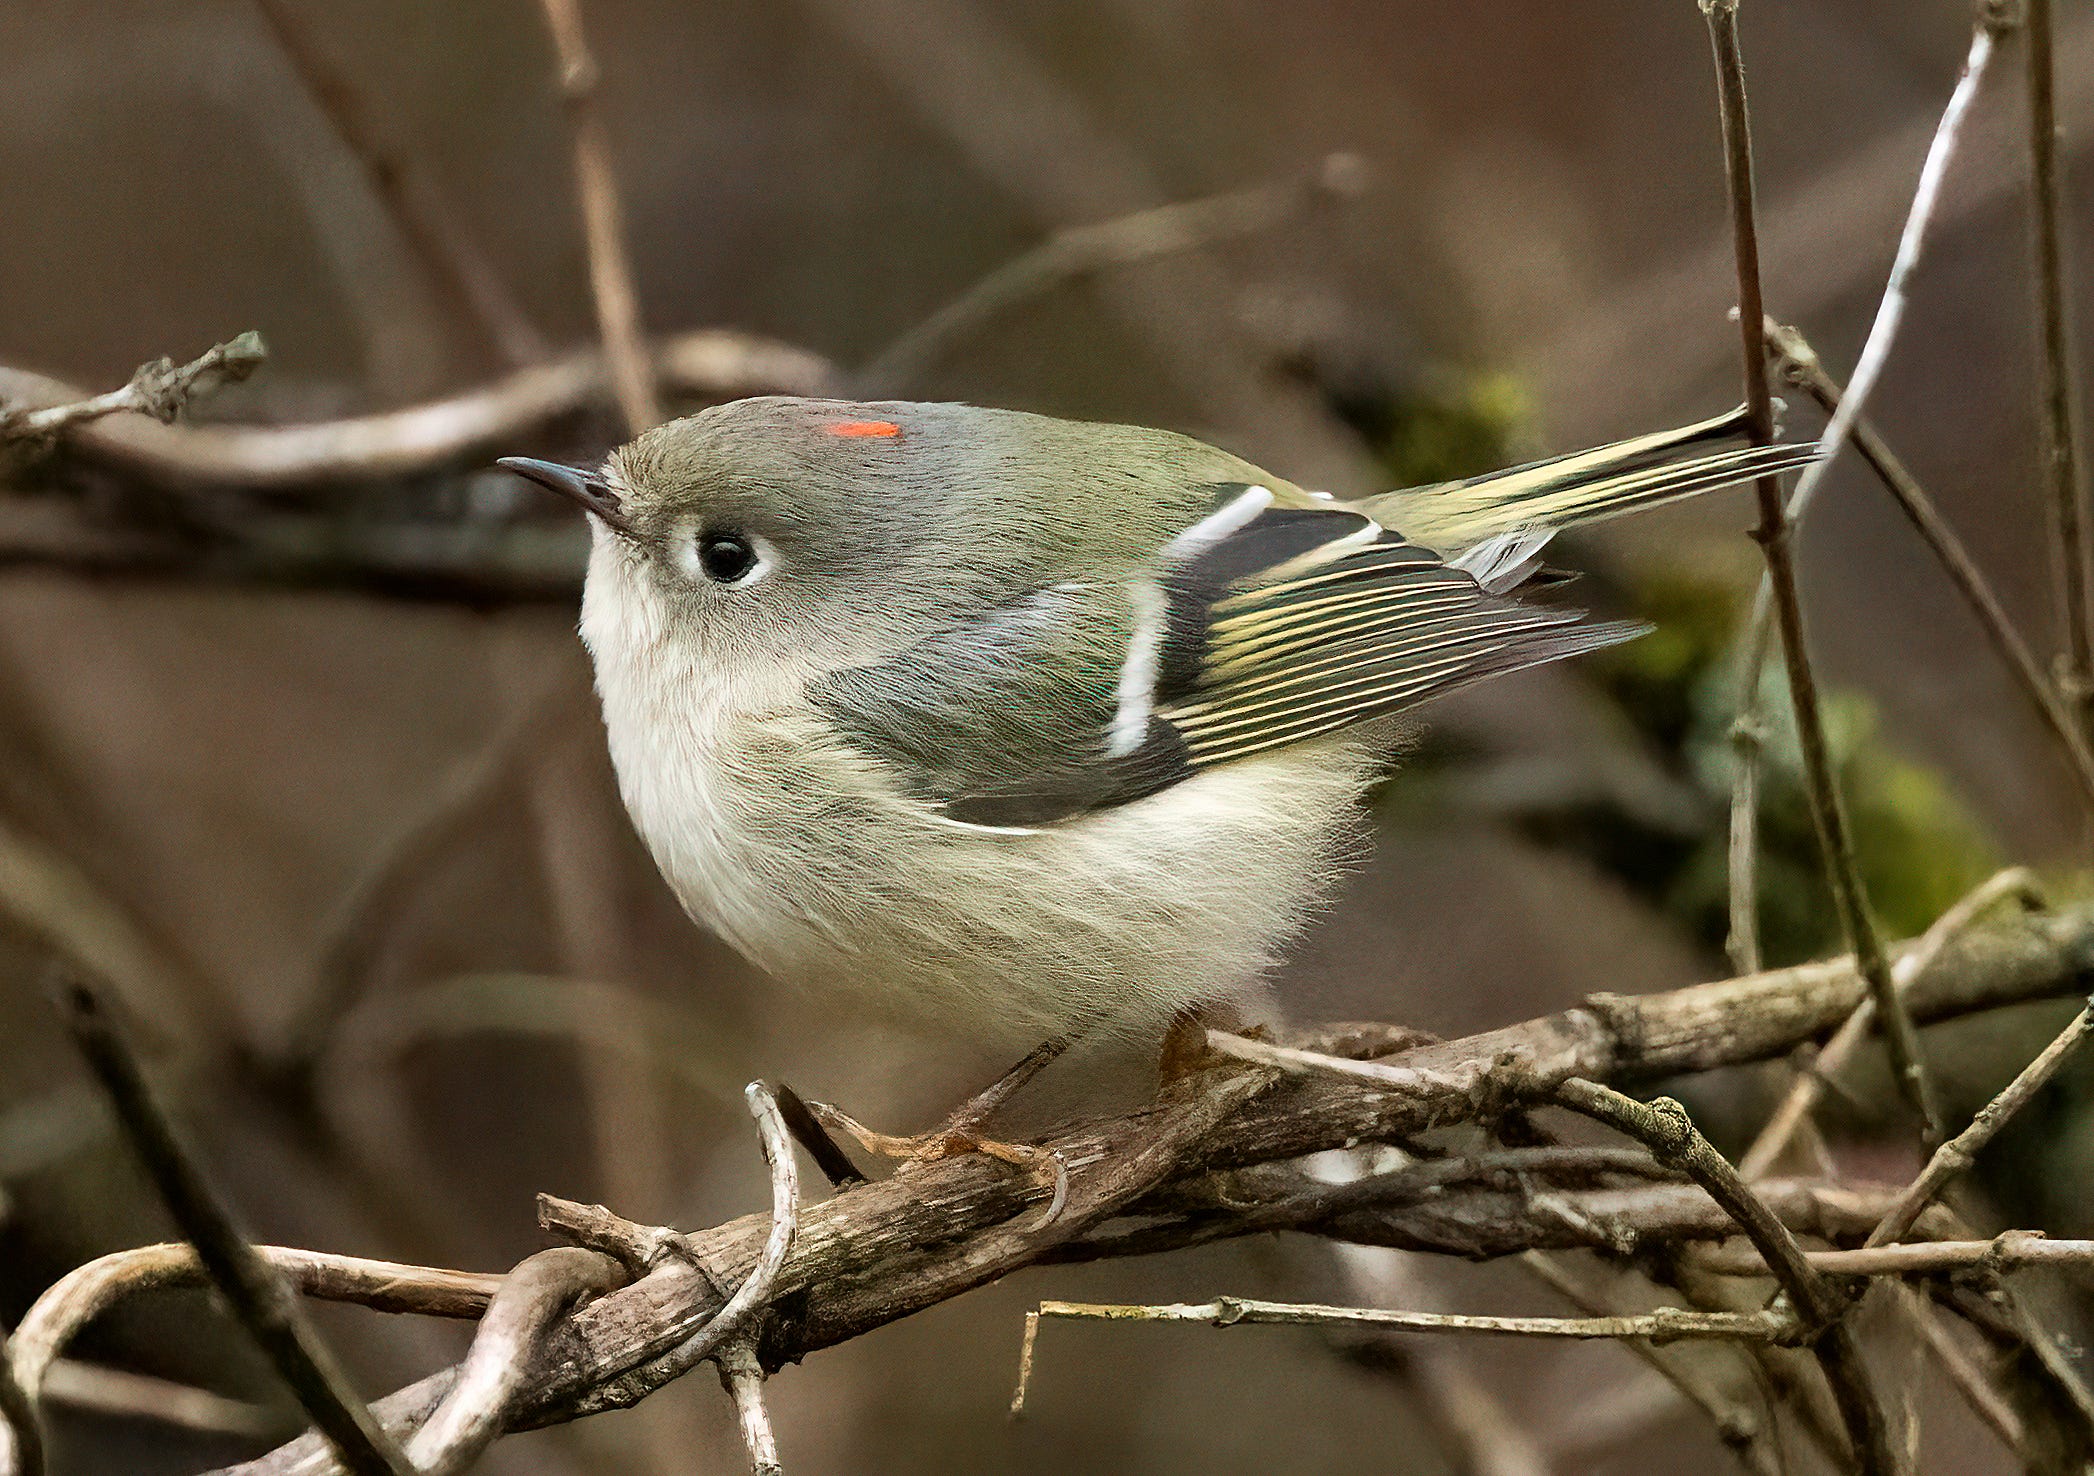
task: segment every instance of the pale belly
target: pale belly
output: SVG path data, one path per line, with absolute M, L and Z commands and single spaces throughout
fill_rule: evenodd
M 623 793 L 636 827 L 686 909 L 770 974 L 817 991 L 844 994 L 892 1018 L 986 1042 L 1024 1042 L 1077 1029 L 1130 1034 L 1156 1032 L 1181 1008 L 1234 998 L 1253 986 L 1322 894 L 1354 819 L 1370 752 L 1361 741 L 1329 741 L 1218 769 L 1138 802 L 1015 835 L 952 826 L 895 792 L 881 772 L 794 722 L 727 719 L 686 726 L 672 752 L 638 751 L 639 733 L 659 728 L 609 726 Z

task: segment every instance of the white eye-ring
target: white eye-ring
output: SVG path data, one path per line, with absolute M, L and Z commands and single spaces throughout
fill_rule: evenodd
M 690 577 L 730 587 L 746 586 L 763 578 L 776 564 L 774 551 L 767 542 L 759 537 L 723 528 L 703 528 L 693 527 L 683 548 L 681 561 Z

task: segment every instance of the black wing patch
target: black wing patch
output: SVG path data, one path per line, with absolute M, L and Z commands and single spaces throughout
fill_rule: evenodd
M 1232 538 L 1165 574 L 1170 633 L 1157 691 L 1157 716 L 1174 730 L 1196 769 L 1225 763 L 1406 710 L 1477 680 L 1597 649 L 1643 633 L 1640 625 L 1589 622 L 1581 612 L 1520 604 L 1485 588 L 1476 575 L 1346 509 L 1269 511 Z M 1285 559 L 1248 569 L 1232 544 L 1260 534 L 1267 519 L 1281 519 L 1292 534 L 1321 519 L 1327 536 L 1309 549 L 1289 542 Z M 1481 570 L 1494 586 L 1498 571 L 1487 560 Z

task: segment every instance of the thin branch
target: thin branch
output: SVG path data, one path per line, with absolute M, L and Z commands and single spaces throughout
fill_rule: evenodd
M 1736 20 L 1736 0 L 1701 0 L 1715 58 L 1730 197 L 1739 298 L 1737 319 L 1742 342 L 1748 437 L 1755 447 L 1772 444 L 1775 434 L 1774 412 L 1761 340 L 1763 309 L 1748 102 Z M 1732 737 L 1738 765 L 1732 804 L 1728 951 L 1735 971 L 1756 971 L 1762 963 L 1758 932 L 1757 819 L 1764 728 L 1756 712 L 1756 662 L 1750 704 L 1741 703 Z M 1762 521 L 1758 536 L 1765 542 L 1780 535 L 1781 478 L 1769 475 L 1756 482 Z
M 70 453 L 129 474 L 150 486 L 222 493 L 230 489 L 270 490 L 415 476 L 457 465 L 544 432 L 562 418 L 604 402 L 611 384 L 602 351 L 591 346 L 518 370 L 445 399 L 382 413 L 300 425 L 159 425 L 145 421 L 113 420 L 92 426 L 67 441 Z M 714 400 L 763 393 L 821 394 L 834 388 L 833 366 L 806 349 L 734 330 L 706 329 L 665 337 L 652 344 L 652 361 L 663 385 L 678 395 Z M 0 396 L 10 402 L 50 408 L 81 398 L 75 387 L 18 369 L 0 367 Z
M 1807 1120 L 1828 1082 L 1859 1046 L 1875 1022 L 1874 998 L 1864 1000 L 1818 1054 L 1811 1070 L 1796 1075 L 1786 1096 L 1740 1160 L 1739 1171 L 1749 1182 L 1767 1175 Z M 1914 948 L 1900 956 L 1892 970 L 1901 996 L 1951 944 L 2001 901 L 2013 899 L 2032 910 L 2043 907 L 2044 897 L 2033 873 L 2026 868 L 2014 867 L 2000 871 L 1945 910 Z
M 560 72 L 559 82 L 572 136 L 577 194 L 582 216 L 592 292 L 601 339 L 614 390 L 628 433 L 635 435 L 663 420 L 651 359 L 642 334 L 619 194 L 608 142 L 595 101 L 600 72 L 589 49 L 576 0 L 541 0 L 556 51 Z
M 1959 536 L 1902 462 L 1889 449 L 1868 421 L 1856 421 L 1850 435 L 1855 448 L 1890 492 L 1970 608 L 2039 717 L 2058 739 L 2084 798 L 2094 805 L 2094 751 L 2080 722 L 2052 682 Z M 1843 389 L 1825 371 L 1815 351 L 1797 330 L 1769 320 L 1766 331 L 1778 374 L 1810 395 L 1827 412 L 1836 412 L 1844 399 Z
M 1194 250 L 1217 242 L 1272 231 L 1325 201 L 1358 197 L 1365 185 L 1364 168 L 1356 155 L 1330 154 L 1313 175 L 1144 209 L 1098 223 L 1060 228 L 1036 246 L 990 272 L 883 348 L 850 377 L 853 394 L 874 399 L 908 389 L 960 342 L 1020 304 L 1092 272 Z
M 32 409 L 0 407 L 0 445 L 49 437 L 108 416 L 126 412 L 144 415 L 164 425 L 172 424 L 191 400 L 224 385 L 245 380 L 268 356 L 260 334 L 251 330 L 216 346 L 181 367 L 165 357 L 140 365 L 124 387 L 100 395 Z
M 1682 1308 L 1663 1308 L 1648 1313 L 1593 1317 L 1486 1316 L 1279 1302 L 1224 1296 L 1200 1304 L 1092 1304 L 1050 1300 L 1039 1303 L 1038 1314 L 1043 1319 L 1200 1323 L 1221 1327 L 1251 1324 L 1307 1325 L 1432 1333 L 1471 1333 L 1579 1340 L 1641 1338 L 1657 1345 L 1692 1338 L 1793 1345 L 1809 1335 L 1787 1311 L 1712 1313 Z
M 301 82 L 429 272 L 466 315 L 475 321 L 504 360 L 515 366 L 546 359 L 550 349 L 447 197 L 411 157 L 386 146 L 346 76 L 334 67 L 285 0 L 255 0 L 258 9 Z
M 1929 1145 L 1941 1140 L 1941 1117 L 1911 1022 L 1900 1006 L 1855 862 L 1848 824 L 1823 725 L 1794 571 L 1792 530 L 1807 510 L 1888 360 L 1905 307 L 1907 281 L 1917 264 L 1927 227 L 1962 125 L 1994 47 L 1993 31 L 1983 20 L 1976 28 L 1966 66 L 1934 136 L 1879 305 L 1847 394 L 1820 440 L 1822 455 L 1802 475 L 1786 509 L 1775 485 L 1761 485 L 1759 539 L 1765 555 L 1770 602 L 1781 636 L 1801 757 L 1825 869 L 1842 926 L 1876 1004 L 1900 1090 L 1919 1117 Z M 1732 214 L 1741 291 L 1741 328 L 1749 358 L 1747 374 L 1764 379 L 1764 314 L 1757 285 L 1759 272 L 1742 59 L 1737 44 L 1734 0 L 1710 0 L 1706 7 L 1715 46 L 1732 190 Z M 1748 637 L 1743 689 L 1757 693 L 1757 653 L 1765 639 Z
M 419 1476 L 454 1476 L 470 1467 L 493 1439 L 501 1433 L 508 1415 L 529 1384 L 533 1362 L 551 1328 L 577 1301 L 612 1290 L 626 1280 L 619 1262 L 593 1251 L 571 1247 L 557 1247 L 534 1254 L 512 1269 L 488 1306 L 448 1396 L 407 1445 L 407 1454 Z
M 1878 1246 L 1902 1239 L 1916 1221 L 1919 1214 L 1950 1182 L 1973 1165 L 1977 1155 L 2042 1088 L 2089 1035 L 2094 1033 L 2094 1000 L 2089 1003 L 2061 1033 L 1975 1116 L 1969 1126 L 1937 1150 L 1871 1236 L 1867 1245 Z
M 12 1356 L 4 1336 L 0 1338 L 0 1380 L 0 1433 L 6 1436 L 6 1445 L 0 1449 L 0 1476 L 44 1476 L 46 1465 L 45 1443 L 39 1410 L 35 1402 L 15 1376 L 11 1367 Z
M 749 1318 L 769 1303 L 799 1229 L 800 1211 L 798 1178 L 791 1137 L 775 1097 L 763 1082 L 751 1082 L 744 1095 L 757 1125 L 773 1191 L 769 1231 L 755 1266 L 723 1304 L 692 1333 L 630 1375 L 653 1388 L 666 1384 L 713 1356 L 742 1331 Z M 666 1233 L 643 1244 L 643 1261 L 658 1263 L 666 1256 L 689 1256 L 688 1239 Z M 540 1220 L 547 1228 L 562 1228 L 557 1212 L 565 1203 L 540 1196 Z M 692 1257 L 692 1264 L 703 1271 L 703 1262 Z
M 1645 1104 L 1602 1085 L 1574 1079 L 1559 1086 L 1556 1101 L 1642 1142 L 1662 1162 L 1684 1171 L 1730 1214 L 1761 1254 L 1810 1332 L 1810 1344 L 1834 1392 L 1861 1470 L 1868 1476 L 1902 1469 L 1851 1329 L 1843 1321 L 1848 1305 L 1839 1290 L 1811 1266 L 1792 1234 L 1694 1126 L 1684 1108 L 1668 1097 Z
M 2043 461 L 2066 652 L 2059 675 L 2068 697 L 2081 711 L 2083 722 L 2094 699 L 2094 598 L 2090 598 L 2085 506 L 2074 421 L 2075 392 L 2063 255 L 2062 185 L 2057 153 L 2059 130 L 2056 106 L 2052 0 L 2026 0 L 2024 20 L 2032 210 L 2031 233 L 2040 334 L 2039 383 Z
M 2094 1240 L 2052 1239 L 2034 1231 L 2010 1230 L 1990 1240 L 1933 1240 L 1806 1252 L 1806 1258 L 1815 1269 L 1831 1275 L 1888 1277 L 1929 1276 L 1965 1270 L 2002 1271 L 2028 1266 L 2094 1267 Z M 1767 1276 L 1766 1261 L 1749 1244 L 1733 1243 L 1695 1250 L 1693 1265 L 1727 1275 Z
M 213 1189 L 152 1096 L 142 1071 L 93 992 L 77 980 L 64 980 L 55 992 L 67 1027 L 112 1104 L 119 1121 L 170 1212 L 226 1302 L 354 1476 L 413 1476 L 413 1466 L 360 1399 L 306 1316 L 294 1286 L 251 1246 L 230 1210 Z
M 744 1337 L 731 1340 L 714 1357 L 722 1383 L 736 1407 L 737 1420 L 750 1461 L 752 1476 L 783 1476 L 777 1443 L 763 1396 L 764 1373 L 751 1341 Z
M 211 1285 L 195 1247 L 182 1241 L 121 1250 L 77 1267 L 45 1291 L 24 1316 L 10 1344 L 14 1376 L 38 1397 L 58 1355 L 89 1322 L 130 1296 L 154 1290 Z M 479 1317 L 502 1282 L 502 1277 L 283 1247 L 265 1246 L 255 1248 L 306 1297 L 355 1303 L 377 1311 L 467 1319 Z

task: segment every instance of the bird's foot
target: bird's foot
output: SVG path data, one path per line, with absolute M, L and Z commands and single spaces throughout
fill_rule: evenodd
M 1000 1140 L 985 1135 L 981 1129 L 1006 1102 L 1068 1048 L 1066 1040 L 1056 1038 L 1043 1043 L 988 1088 L 959 1107 L 936 1129 L 913 1135 L 892 1135 L 871 1129 L 839 1109 L 825 1103 L 809 1102 L 806 1106 L 822 1127 L 847 1137 L 867 1153 L 907 1164 L 928 1163 L 973 1152 L 1028 1170 L 1049 1196 L 1049 1205 L 1035 1229 L 1051 1224 L 1062 1213 L 1068 1194 L 1068 1168 L 1060 1152 L 1037 1145 Z
M 1170 1099 L 1193 1078 L 1227 1060 L 1210 1049 L 1206 1038 L 1210 1029 L 1261 1039 L 1270 1035 L 1267 1027 L 1247 1023 L 1240 1011 L 1224 1003 L 1183 1008 L 1170 1021 L 1159 1048 L 1157 1066 L 1159 1099 Z

